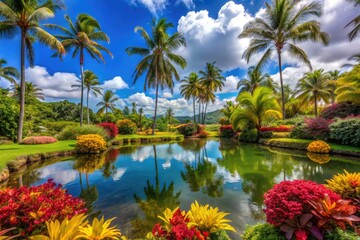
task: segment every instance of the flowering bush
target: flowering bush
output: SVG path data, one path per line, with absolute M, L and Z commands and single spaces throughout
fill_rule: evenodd
M 264 202 L 266 207 L 265 208 L 266 218 L 268 222 L 276 226 L 279 226 L 289 219 L 293 219 L 296 217 L 301 216 L 305 214 L 310 213 L 311 207 L 307 201 L 314 200 L 318 200 L 316 199 L 321 198 L 327 193 L 332 201 L 336 201 L 340 199 L 340 196 L 328 189 L 324 186 L 311 181 L 301 180 L 295 180 L 293 181 L 283 181 L 275 186 L 265 194 L 265 198 Z
M 294 127 L 290 126 L 281 125 L 277 127 L 262 127 L 260 128 L 260 132 L 264 132 L 268 131 L 275 132 L 291 132 L 293 128 Z
M 329 153 L 330 151 L 330 145 L 323 141 L 319 140 L 315 141 L 313 141 L 308 145 L 307 150 L 308 152 L 315 153 Z
M 82 135 L 78 137 L 77 138 L 78 142 L 77 140 L 76 148 L 78 152 L 83 153 L 99 153 L 104 151 L 108 148 L 107 147 L 105 140 L 99 135 L 95 134 L 88 134 L 86 135 Z
M 356 105 L 350 102 L 341 102 L 343 103 L 338 103 L 332 104 L 329 106 L 323 109 L 321 113 L 320 112 L 320 116 L 326 119 L 343 118 L 353 115 L 360 115 L 360 105 Z
M 235 133 L 233 129 L 232 125 L 223 125 L 225 126 L 221 126 L 220 129 L 220 137 L 227 138 L 232 138 L 235 134 Z
M 329 125 L 331 122 L 331 120 L 327 120 L 323 118 L 319 117 L 315 117 L 317 118 L 308 118 L 304 120 L 305 125 L 305 129 L 304 130 L 307 134 L 311 135 L 314 139 L 321 139 L 325 140 L 329 138 L 330 130 Z
M 98 126 L 103 127 L 107 133 L 110 138 L 112 139 L 116 137 L 118 133 L 118 126 L 117 128 L 116 124 L 108 122 L 106 122 L 98 124 Z
M 30 137 L 27 137 L 22 140 L 20 144 L 26 144 L 30 145 L 39 144 L 46 144 L 53 143 L 59 141 L 56 138 L 48 136 L 34 136 Z
M 115 124 L 117 125 L 119 134 L 125 134 L 123 135 L 130 134 L 135 134 L 137 131 L 137 127 L 135 123 L 128 119 L 122 119 L 124 120 L 120 120 Z
M 332 179 L 328 180 L 326 180 L 327 184 L 326 186 L 330 189 L 344 198 L 359 198 L 360 196 L 360 173 L 349 173 L 345 170 L 343 171 L 346 173 L 334 175 Z
M 50 179 L 47 183 L 34 187 L 22 187 L 15 189 L 6 189 L 0 190 L 0 229 L 15 227 L 23 237 L 28 235 L 35 230 L 39 230 L 40 231 L 44 229 L 46 221 L 50 220 L 70 218 L 77 214 L 86 212 L 85 203 L 80 199 L 68 194 L 66 190 L 62 189 L 61 185 L 57 185 Z
M 196 124 L 192 123 L 187 123 L 189 124 L 182 124 L 177 126 L 178 131 L 179 133 L 184 135 L 185 136 L 191 136 L 197 133 L 198 132 L 198 128 Z

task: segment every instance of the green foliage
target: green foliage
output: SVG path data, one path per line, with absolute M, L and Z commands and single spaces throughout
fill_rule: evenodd
M 70 126 L 75 127 L 79 125 L 79 123 L 67 121 L 61 121 L 59 122 L 49 122 L 45 125 L 48 130 L 48 131 L 58 133 L 62 131 L 65 127 Z
M 231 240 L 231 239 L 228 235 L 225 230 L 220 230 L 215 232 L 214 232 L 210 234 L 210 239 L 215 240 Z
M 264 224 L 259 224 L 252 226 L 247 226 L 245 231 L 242 237 L 243 240 L 265 240 L 263 239 L 270 240 L 286 240 L 285 236 L 279 229 L 272 225 L 268 223 L 262 223 Z
M 360 105 L 354 104 L 350 102 L 341 102 L 343 103 L 336 104 L 336 103 L 324 108 L 320 114 L 320 116 L 326 119 L 343 118 L 353 115 L 353 116 L 360 115 Z
M 218 124 L 221 117 L 223 117 L 221 110 L 217 110 L 215 111 L 206 113 L 205 124 Z M 193 116 L 177 116 L 176 118 L 182 123 L 187 123 L 187 121 L 193 121 Z M 195 116 L 198 121 L 199 118 L 199 114 L 195 114 L 197 115 Z
M 240 134 L 239 139 L 239 141 L 246 142 L 256 142 L 258 138 L 258 131 L 255 129 L 246 129 Z
M 162 118 L 158 118 L 156 121 L 156 128 L 157 130 L 162 132 L 164 131 L 168 131 L 168 120 L 164 117 L 160 117 Z
M 356 65 L 351 71 L 345 73 L 337 80 L 337 84 L 338 86 L 335 92 L 337 94 L 336 99 L 337 102 L 351 102 L 355 104 L 360 104 L 360 65 Z
M 119 120 L 117 123 L 118 128 L 119 132 L 119 134 L 124 134 L 122 135 L 131 134 L 135 134 L 137 131 L 137 127 L 135 123 L 128 119 L 123 119 L 125 120 Z
M 306 132 L 306 128 L 304 124 L 302 124 L 297 126 L 292 130 L 292 131 L 290 135 L 291 138 L 300 139 L 315 139 L 314 137 Z
M 61 131 L 58 137 L 59 140 L 75 140 L 78 136 L 82 135 L 91 134 L 97 134 L 103 137 L 104 139 L 109 140 L 108 137 L 108 135 L 104 129 L 104 128 L 94 125 L 83 125 L 82 127 L 78 126 L 68 126 Z
M 186 124 L 182 124 L 177 127 L 178 130 L 180 134 L 183 134 L 185 136 L 190 136 L 194 135 L 197 131 L 197 125 L 193 123 L 190 123 Z
M 359 147 L 360 147 L 360 118 L 349 118 L 347 119 L 339 120 L 331 124 L 330 125 L 330 140 L 341 144 L 354 146 Z
M 260 131 L 259 134 L 259 138 L 272 138 L 273 134 L 273 132 L 269 131 Z
M 324 234 L 324 239 L 329 240 L 357 240 L 360 238 L 354 232 L 348 231 L 344 231 L 339 228 L 336 228 L 336 229 L 330 232 L 326 232 L 325 236 Z
M 16 102 L 12 99 L 4 94 L 3 96 L 0 92 L 0 127 L 0 136 L 2 136 L 7 137 L 13 140 L 15 140 L 17 132 L 17 123 L 19 115 L 19 108 Z

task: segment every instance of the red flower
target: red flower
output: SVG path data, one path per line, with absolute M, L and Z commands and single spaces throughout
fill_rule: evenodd
M 300 230 L 295 231 L 295 234 L 296 240 L 307 240 L 308 238 L 308 233 L 304 230 L 300 229 Z

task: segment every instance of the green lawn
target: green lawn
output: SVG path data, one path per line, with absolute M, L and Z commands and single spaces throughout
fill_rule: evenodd
M 50 144 L 28 145 L 12 144 L 8 144 L 0 145 L 0 169 L 7 165 L 5 164 L 8 162 L 15 159 L 16 157 L 26 155 L 36 154 L 41 153 L 54 152 L 70 150 L 74 149 L 76 142 L 76 140 L 69 140 L 65 141 L 61 141 L 54 143 Z

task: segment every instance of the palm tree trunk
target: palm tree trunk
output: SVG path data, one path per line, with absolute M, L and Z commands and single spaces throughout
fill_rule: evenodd
M 195 113 L 196 115 L 195 108 L 195 96 L 193 96 L 193 104 L 194 118 L 194 122 L 196 125 L 196 120 Z
M 84 80 L 84 71 L 83 69 L 84 55 L 82 47 L 80 50 L 80 63 L 81 79 L 81 91 L 80 108 L 80 126 L 82 126 L 83 120 L 83 96 Z
M 205 124 L 206 116 L 206 114 L 208 103 L 205 104 L 204 116 L 203 121 L 203 126 Z
M 152 135 L 155 135 L 155 128 L 156 124 L 157 112 L 158 96 L 159 84 L 157 80 L 156 87 L 156 96 L 155 107 L 154 120 L 152 130 Z
M 315 112 L 315 116 L 317 117 L 318 116 L 317 103 L 317 94 L 318 93 L 314 92 L 314 98 Z
M 278 55 L 278 63 L 279 67 L 280 81 L 281 90 L 282 104 L 282 109 L 283 119 L 286 119 L 285 108 L 285 99 L 283 83 L 282 70 L 281 54 L 281 50 L 279 50 L 277 51 Z
M 108 109 L 109 108 L 105 107 L 105 121 L 108 122 Z
M 89 111 L 89 95 L 90 89 L 87 89 L 87 124 L 90 124 Z
M 199 100 L 199 110 L 198 115 L 199 113 L 198 122 L 199 123 L 201 123 L 201 103 Z
M 21 57 L 21 68 L 20 87 L 20 112 L 18 124 L 18 133 L 17 142 L 19 142 L 22 140 L 23 130 L 23 126 L 25 110 L 25 30 L 22 29 L 21 32 L 21 53 L 20 51 Z

